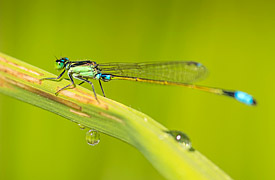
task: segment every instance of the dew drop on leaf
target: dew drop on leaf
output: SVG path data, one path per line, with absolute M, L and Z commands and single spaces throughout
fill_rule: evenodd
M 191 142 L 188 136 L 184 133 L 180 131 L 174 130 L 170 130 L 172 131 L 164 131 L 170 135 L 186 149 L 189 150 L 193 149 L 192 148 Z
M 100 135 L 98 131 L 93 129 L 90 129 L 86 134 L 86 140 L 88 144 L 93 146 L 97 145 L 100 141 Z
M 84 130 L 86 127 L 84 125 L 80 124 L 78 124 L 79 128 L 82 130 Z

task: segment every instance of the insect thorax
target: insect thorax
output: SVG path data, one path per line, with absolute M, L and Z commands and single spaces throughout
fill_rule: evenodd
M 95 77 L 99 72 L 100 71 L 93 66 L 94 65 L 88 64 L 86 65 L 71 67 L 68 72 L 74 75 L 75 76 L 77 76 L 87 78 L 95 78 Z

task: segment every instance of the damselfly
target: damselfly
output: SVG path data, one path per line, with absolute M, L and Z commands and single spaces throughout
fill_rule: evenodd
M 92 87 L 96 100 L 97 98 L 93 83 L 88 79 L 98 80 L 100 86 L 103 94 L 105 96 L 101 81 L 106 82 L 113 80 L 127 80 L 159 84 L 166 85 L 171 85 L 182 86 L 194 89 L 196 89 L 212 93 L 231 97 L 245 104 L 250 105 L 256 105 L 255 99 L 250 95 L 242 91 L 228 90 L 217 88 L 196 85 L 192 84 L 197 81 L 201 80 L 205 77 L 207 73 L 207 69 L 201 64 L 196 62 L 190 61 L 155 62 L 137 63 L 106 63 L 98 64 L 94 61 L 87 60 L 83 61 L 70 61 L 68 58 L 64 57 L 56 60 L 56 69 L 63 70 L 61 74 L 56 78 L 44 78 L 40 80 L 60 80 L 66 71 L 71 82 L 70 84 L 60 89 L 55 93 L 56 95 L 61 91 L 68 88 L 74 88 L 75 86 L 74 78 L 82 81 L 79 85 L 85 83 L 89 83 Z

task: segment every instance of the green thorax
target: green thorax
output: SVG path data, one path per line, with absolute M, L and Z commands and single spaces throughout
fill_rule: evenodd
M 75 66 L 72 64 L 68 71 L 68 72 L 74 74 L 72 75 L 77 76 L 89 78 L 94 78 L 99 72 L 100 71 L 93 66 L 95 65 L 89 64 L 82 65 L 78 66 Z

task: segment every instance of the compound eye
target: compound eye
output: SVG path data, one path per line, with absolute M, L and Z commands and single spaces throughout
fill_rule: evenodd
M 56 69 L 58 69 L 59 70 L 64 68 L 64 62 L 60 61 L 56 61 L 56 66 L 55 64 Z

